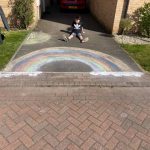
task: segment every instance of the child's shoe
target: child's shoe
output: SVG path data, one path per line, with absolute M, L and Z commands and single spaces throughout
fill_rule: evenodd
M 81 42 L 82 43 L 88 42 L 89 40 L 89 38 L 88 37 L 84 38 Z

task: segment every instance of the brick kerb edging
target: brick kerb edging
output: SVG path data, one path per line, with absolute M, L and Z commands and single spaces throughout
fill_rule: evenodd
M 105 76 L 95 76 L 91 75 L 88 73 L 63 73 L 43 73 L 37 75 L 31 74 L 27 76 L 27 75 L 12 76 L 4 77 L 0 78 L 0 87 L 101 87 L 111 87 L 109 88 L 118 87 L 150 87 L 150 76 L 149 74 L 145 74 L 140 77 L 129 77 L 121 76 L 123 77 Z

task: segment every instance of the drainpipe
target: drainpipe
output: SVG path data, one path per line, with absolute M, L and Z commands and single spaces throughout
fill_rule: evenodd
M 124 0 L 126 1 L 124 11 L 124 13 L 122 17 L 125 18 L 127 17 L 127 15 L 129 4 L 130 0 Z
M 130 1 L 131 0 L 124 0 L 124 5 L 121 18 L 126 18 L 127 16 L 128 9 Z M 122 34 L 123 30 L 121 29 L 119 29 L 118 33 L 119 35 Z

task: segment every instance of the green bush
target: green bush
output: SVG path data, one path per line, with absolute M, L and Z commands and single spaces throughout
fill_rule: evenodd
M 131 28 L 132 28 L 132 24 L 131 19 L 127 18 L 123 18 L 125 19 L 121 19 L 120 25 L 121 31 L 122 29 L 122 34 L 128 34 Z
M 144 6 L 136 10 L 133 15 L 132 18 L 134 22 L 133 29 L 134 27 L 134 32 L 138 33 L 143 36 L 149 37 L 150 39 L 150 3 L 145 3 Z
M 33 23 L 34 11 L 33 6 L 34 0 L 10 0 L 10 1 L 9 5 L 10 4 L 12 8 L 12 12 L 10 16 L 10 23 L 14 25 L 13 26 L 23 29 L 27 29 L 28 26 Z

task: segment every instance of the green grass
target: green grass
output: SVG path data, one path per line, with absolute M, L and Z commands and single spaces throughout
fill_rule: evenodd
M 131 55 L 131 57 L 135 59 L 137 63 L 141 65 L 141 67 L 147 71 L 149 71 L 150 73 L 150 44 L 148 45 L 131 45 L 125 44 L 121 46 Z
M 11 32 L 6 32 L 4 33 L 6 38 L 5 39 L 3 43 L 3 44 L 0 45 L 0 70 L 2 70 L 10 60 L 20 45 L 23 41 L 26 36 L 29 32 L 30 31 L 9 31 Z

